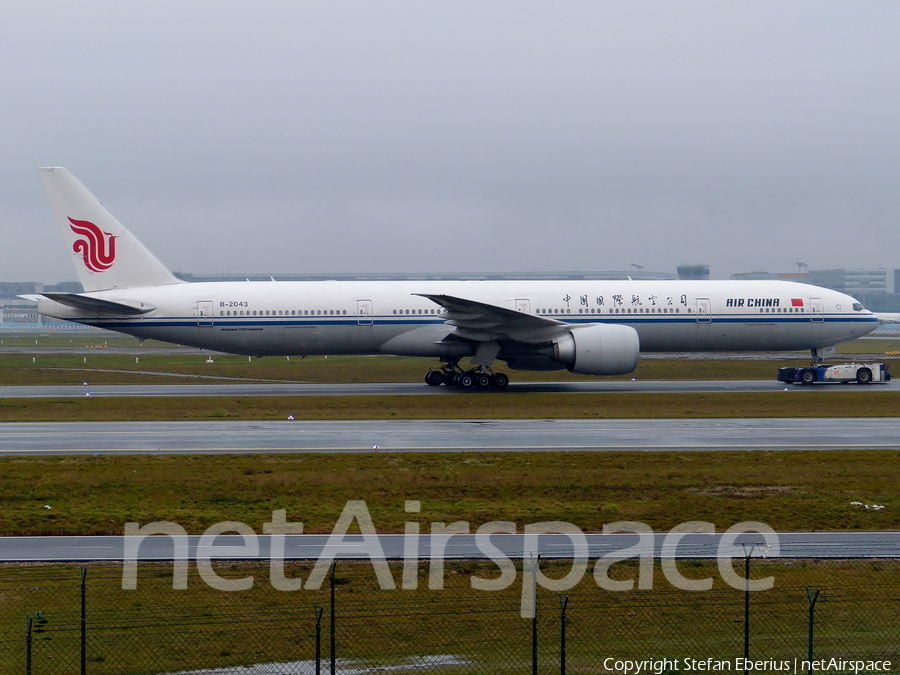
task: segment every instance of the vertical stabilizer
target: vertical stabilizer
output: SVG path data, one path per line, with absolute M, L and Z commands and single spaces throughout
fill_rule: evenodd
M 148 249 L 108 211 L 94 195 L 65 168 L 47 167 L 37 169 L 57 220 L 80 281 L 86 292 L 111 289 L 166 285 L 180 282 Z

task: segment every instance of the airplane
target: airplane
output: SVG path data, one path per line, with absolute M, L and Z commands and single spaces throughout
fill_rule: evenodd
M 597 376 L 627 374 L 636 370 L 640 352 L 690 352 L 810 350 L 815 361 L 827 348 L 872 332 L 879 324 L 878 318 L 849 295 L 802 283 L 769 280 L 697 281 L 655 280 L 321 281 L 185 282 L 177 278 L 64 167 L 46 167 L 37 169 L 85 292 L 36 294 L 39 314 L 150 339 L 246 356 L 297 355 L 395 355 L 436 358 L 441 364 L 425 373 L 426 384 L 483 389 L 506 389 L 510 376 L 491 367 L 500 360 L 513 370 L 564 371 Z M 462 359 L 471 359 L 469 368 L 459 365 Z

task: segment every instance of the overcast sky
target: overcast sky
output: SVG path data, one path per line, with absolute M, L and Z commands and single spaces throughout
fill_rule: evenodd
M 751 270 L 794 271 L 799 260 L 814 268 L 900 268 L 900 2 L 425 2 L 135 2 L 0 0 L 0 280 L 60 281 L 76 279 L 33 167 L 44 165 L 68 166 L 172 270 L 197 273 L 362 272 L 492 272 L 629 269 L 632 263 L 663 272 L 685 263 L 709 263 L 714 278 Z

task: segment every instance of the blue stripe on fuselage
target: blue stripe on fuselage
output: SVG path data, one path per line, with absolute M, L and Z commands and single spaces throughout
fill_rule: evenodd
M 248 320 L 244 318 L 214 317 L 200 324 L 197 317 L 171 317 L 103 320 L 94 318 L 68 319 L 75 322 L 108 327 L 132 327 L 138 325 L 158 327 L 184 327 L 189 326 L 212 327 L 221 326 L 246 327 L 298 326 L 306 327 L 323 326 L 352 326 L 367 327 L 373 325 L 443 325 L 445 321 L 432 318 L 420 318 L 373 317 L 373 322 L 360 324 L 356 316 L 323 320 L 318 317 L 306 319 L 278 317 Z M 879 319 L 872 317 L 860 317 L 849 315 L 818 315 L 814 321 L 809 315 L 797 316 L 779 316 L 752 314 L 737 316 L 732 315 L 706 316 L 693 314 L 685 316 L 652 316 L 630 315 L 620 316 L 583 315 L 579 316 L 553 315 L 554 319 L 571 324 L 592 324 L 596 323 L 636 325 L 659 324 L 741 324 L 754 325 L 762 323 L 799 324 L 823 323 L 834 324 L 856 323 L 865 324 L 877 324 Z

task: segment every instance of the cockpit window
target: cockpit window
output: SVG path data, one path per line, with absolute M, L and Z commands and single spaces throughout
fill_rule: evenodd
M 854 311 L 864 311 L 864 306 L 860 303 L 853 303 L 852 307 Z

